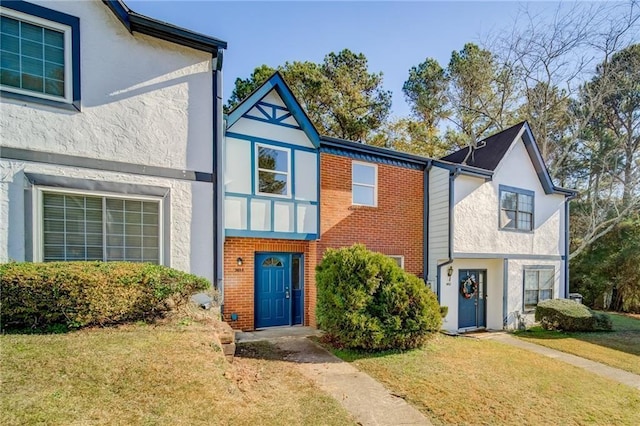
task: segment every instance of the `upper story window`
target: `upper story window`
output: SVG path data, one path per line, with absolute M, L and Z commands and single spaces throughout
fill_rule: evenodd
M 541 301 L 553 298 L 553 293 L 555 269 L 552 267 L 525 267 L 524 272 L 524 303 L 525 309 L 533 309 Z
M 500 186 L 500 228 L 505 229 L 511 229 L 527 231 L 533 230 L 534 210 L 534 192 L 510 187 Z
M 290 197 L 290 185 L 291 181 L 290 164 L 291 151 L 289 149 L 260 144 L 256 144 L 256 173 L 257 193 L 272 196 L 279 196 Z
M 373 207 L 377 206 L 377 165 L 368 163 L 352 162 L 352 204 L 355 205 L 369 206 Z
M 79 20 L 75 17 L 25 2 L 11 2 L 9 7 L 0 7 L 0 87 L 4 93 L 26 96 L 55 103 L 72 104 L 79 109 Z

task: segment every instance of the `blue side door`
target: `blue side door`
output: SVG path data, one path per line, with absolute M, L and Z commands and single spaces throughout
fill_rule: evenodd
M 459 295 L 458 316 L 458 329 L 486 327 L 486 270 L 459 270 Z
M 267 253 L 263 254 L 256 254 L 256 274 L 255 323 L 256 328 L 290 325 L 291 308 L 290 285 L 290 267 L 289 263 L 290 255 L 275 253 Z

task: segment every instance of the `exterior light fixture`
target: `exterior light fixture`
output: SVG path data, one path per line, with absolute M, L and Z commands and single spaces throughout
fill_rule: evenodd
M 454 267 L 450 266 L 447 271 L 447 275 L 450 279 L 453 274 L 453 268 Z
M 237 264 L 238 266 L 242 266 L 243 264 L 243 259 L 240 257 L 238 257 L 237 260 Z

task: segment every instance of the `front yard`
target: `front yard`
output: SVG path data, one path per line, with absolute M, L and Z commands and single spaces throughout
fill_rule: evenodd
M 609 313 L 613 323 L 613 332 L 569 333 L 543 330 L 540 326 L 527 331 L 515 334 L 524 340 L 569 353 L 640 375 L 640 318 L 618 314 Z
M 258 424 L 262 425 L 309 424 L 343 425 L 354 423 L 338 403 L 318 389 L 288 364 L 273 356 L 268 359 L 237 358 L 229 365 L 216 345 L 212 345 L 213 337 L 210 328 L 186 321 L 179 325 L 133 325 L 116 328 L 92 329 L 57 335 L 0 335 L 1 388 L 0 393 L 0 425 L 133 424 L 184 425 L 201 424 Z
M 523 425 L 560 424 L 564 425 L 587 424 L 640 424 L 640 392 L 624 385 L 594 375 L 576 367 L 523 350 L 501 344 L 495 341 L 439 335 L 423 349 L 372 356 L 346 351 L 336 351 L 337 355 L 355 365 L 381 382 L 395 394 L 400 395 L 432 419 L 435 424 L 512 424 Z

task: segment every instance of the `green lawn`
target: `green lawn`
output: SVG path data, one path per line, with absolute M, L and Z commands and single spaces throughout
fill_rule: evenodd
M 611 424 L 640 425 L 640 391 L 589 373 L 579 368 L 517 348 L 504 345 L 496 341 L 438 335 L 425 348 L 401 353 L 390 353 L 374 356 L 345 351 L 334 351 L 338 356 L 353 363 L 360 369 L 385 384 L 393 393 L 401 396 L 431 418 L 435 424 L 545 425 Z
M 232 365 L 227 362 L 213 341 L 212 328 L 196 323 L 185 325 L 140 325 L 115 328 L 85 330 L 61 335 L 0 335 L 1 386 L 0 391 L 0 425 L 31 425 L 40 424 L 57 425 L 80 424 L 136 425 L 253 424 L 259 425 L 304 424 L 344 425 L 353 423 L 348 414 L 336 401 L 322 392 L 276 354 L 258 359 L 236 357 Z M 262 354 L 270 350 L 262 347 Z
M 577 333 L 568 333 L 544 330 L 540 327 L 535 327 L 527 331 L 517 333 L 516 336 L 524 340 L 576 355 L 640 375 L 640 319 L 618 314 L 610 314 L 613 324 L 613 332 Z

